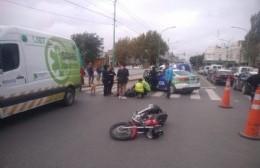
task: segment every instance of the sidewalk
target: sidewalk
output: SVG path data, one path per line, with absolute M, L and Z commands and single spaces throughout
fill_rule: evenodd
M 137 74 L 133 75 L 130 75 L 129 77 L 129 81 L 137 81 L 138 79 L 143 77 L 143 74 Z M 98 78 L 96 77 L 98 76 L 94 75 L 94 84 L 95 82 L 96 86 L 100 86 L 103 85 L 102 80 L 102 76 L 100 80 L 100 81 L 95 80 Z M 90 87 L 88 84 L 89 79 L 87 75 L 86 77 L 85 75 L 84 80 L 85 85 L 83 85 L 83 89 L 85 87 Z M 114 80 L 115 85 L 117 82 L 117 81 L 118 80 Z M 116 79 L 116 77 L 114 78 Z

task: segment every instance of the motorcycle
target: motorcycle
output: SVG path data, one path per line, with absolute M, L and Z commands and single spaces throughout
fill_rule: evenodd
M 165 111 L 161 111 L 163 110 L 158 106 L 153 104 L 149 104 L 146 108 L 140 111 L 137 111 L 132 114 L 131 118 L 132 120 L 128 122 L 118 122 L 111 126 L 109 132 L 112 139 L 117 140 L 130 140 L 135 139 L 138 134 L 145 134 L 147 138 L 153 139 L 157 138 L 163 134 L 163 132 L 161 128 L 165 123 L 167 119 L 168 115 Z

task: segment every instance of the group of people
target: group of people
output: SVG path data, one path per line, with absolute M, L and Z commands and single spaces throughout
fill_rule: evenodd
M 125 94 L 126 90 L 126 86 L 128 82 L 129 72 L 125 64 L 122 64 L 118 70 L 117 74 L 116 74 L 112 65 L 104 65 L 102 71 L 100 67 L 98 67 L 96 68 L 97 76 L 97 81 L 100 81 L 102 74 L 102 82 L 104 87 L 103 91 L 103 95 L 106 96 L 108 96 L 112 94 L 112 88 L 114 84 L 114 80 L 115 76 L 117 77 L 118 87 L 118 95 L 119 99 L 126 99 Z M 89 79 L 88 83 L 90 87 L 92 83 L 93 85 L 94 79 L 94 69 L 92 63 L 90 62 L 87 67 L 87 71 Z M 82 86 L 84 83 L 84 76 L 86 75 L 83 66 L 80 71 Z
M 129 72 L 125 64 L 121 64 L 119 69 L 118 70 L 117 75 L 115 72 L 112 65 L 104 65 L 102 71 L 100 67 L 96 68 L 97 74 L 97 81 L 99 81 L 101 77 L 101 73 L 102 75 L 102 82 L 104 86 L 103 93 L 104 96 L 108 96 L 112 94 L 112 88 L 114 84 L 114 80 L 115 76 L 117 78 L 118 88 L 117 93 L 118 91 L 118 98 L 121 99 L 126 99 L 125 92 L 126 94 L 126 87 L 128 82 Z M 149 92 L 152 90 L 156 90 L 156 87 L 158 83 L 157 78 L 157 72 L 154 66 L 150 72 L 151 79 L 150 80 L 150 84 L 148 84 L 145 80 L 140 78 L 138 81 L 132 88 L 136 95 L 142 98 Z M 173 75 L 173 71 L 168 62 L 167 61 L 165 65 L 166 69 L 165 77 L 167 88 L 167 94 L 165 98 L 165 99 L 169 99 L 170 97 L 170 87 Z M 88 80 L 89 87 L 94 81 L 94 69 L 92 63 L 89 63 L 87 67 L 87 71 L 89 78 L 89 82 Z M 81 74 L 82 84 L 84 84 L 84 80 L 85 72 L 83 68 L 82 68 L 80 72 Z

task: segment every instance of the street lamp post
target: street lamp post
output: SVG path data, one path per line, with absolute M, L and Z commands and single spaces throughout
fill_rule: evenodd
M 160 37 L 162 36 L 162 33 L 170 29 L 175 28 L 176 28 L 176 26 L 172 26 L 172 27 L 165 28 L 165 29 L 161 31 L 160 36 L 158 40 L 158 53 L 157 62 L 157 66 L 159 66 L 159 62 L 160 50 L 161 41 Z
M 114 12 L 113 27 L 113 43 L 112 58 L 112 66 L 115 66 L 115 29 L 116 15 L 116 4 L 117 0 L 115 0 L 114 3 Z

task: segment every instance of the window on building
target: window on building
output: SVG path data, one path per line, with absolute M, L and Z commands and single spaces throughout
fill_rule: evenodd
M 19 61 L 19 56 L 18 45 L 16 44 L 0 44 L 0 69 L 4 72 L 10 71 L 19 67 L 20 59 Z

